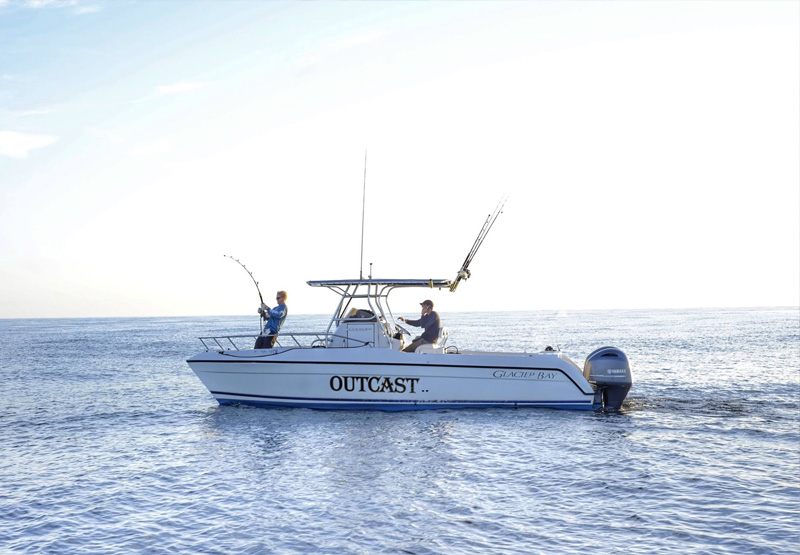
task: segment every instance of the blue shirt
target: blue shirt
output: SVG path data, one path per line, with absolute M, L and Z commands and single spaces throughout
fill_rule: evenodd
M 268 335 L 266 334 L 276 335 L 279 331 L 283 324 L 288 312 L 287 306 L 285 305 L 279 305 L 274 308 L 267 308 L 266 312 L 269 317 L 264 325 L 263 334 Z M 261 317 L 265 319 L 265 316 Z

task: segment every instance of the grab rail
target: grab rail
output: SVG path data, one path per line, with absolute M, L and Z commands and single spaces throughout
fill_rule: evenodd
M 365 341 L 350 337 L 334 334 L 328 334 L 324 332 L 290 332 L 279 334 L 276 339 L 276 346 L 283 347 L 279 341 L 281 337 L 289 337 L 293 341 L 295 345 L 287 348 L 314 348 L 318 347 L 335 348 L 352 348 L 347 346 L 348 342 L 355 342 L 357 347 L 367 346 L 373 342 Z M 203 337 L 199 338 L 206 351 L 217 350 L 242 350 L 253 349 L 250 347 L 240 348 L 233 339 L 242 339 L 246 338 L 252 341 L 259 337 L 259 334 L 245 334 L 243 335 L 234 335 Z M 330 344 L 332 338 L 339 338 L 344 340 L 344 346 L 340 347 L 332 347 Z M 298 341 L 297 337 L 314 337 L 310 344 L 305 345 Z M 206 341 L 215 343 L 217 347 L 216 349 L 213 344 L 209 346 Z

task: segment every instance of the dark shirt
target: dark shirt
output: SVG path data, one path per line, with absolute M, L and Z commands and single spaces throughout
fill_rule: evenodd
M 431 313 L 417 320 L 406 320 L 407 323 L 412 326 L 426 328 L 421 337 L 430 343 L 434 343 L 438 339 L 439 331 L 441 327 L 440 320 L 438 313 L 433 310 Z

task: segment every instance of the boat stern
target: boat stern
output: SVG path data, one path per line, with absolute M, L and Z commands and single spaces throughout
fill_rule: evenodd
M 633 382 L 631 366 L 626 354 L 618 348 L 607 346 L 594 350 L 587 358 L 584 365 L 584 376 L 596 389 L 602 402 L 602 410 L 609 412 L 619 412 Z

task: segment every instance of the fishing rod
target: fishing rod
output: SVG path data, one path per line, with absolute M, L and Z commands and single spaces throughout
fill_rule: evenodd
M 257 289 L 262 306 L 264 303 L 262 294 L 260 290 L 259 285 L 252 273 L 241 261 L 231 256 L 227 255 L 223 255 L 223 256 L 232 260 L 238 263 L 248 274 L 251 278 Z
M 456 279 L 451 283 L 450 288 L 451 293 L 455 291 L 460 281 L 467 279 L 472 275 L 468 268 L 472 260 L 485 239 L 486 236 L 494 224 L 497 218 L 501 213 L 508 196 L 503 196 L 493 212 L 488 216 L 481 229 L 473 245 L 463 263 L 461 268 L 458 273 Z

